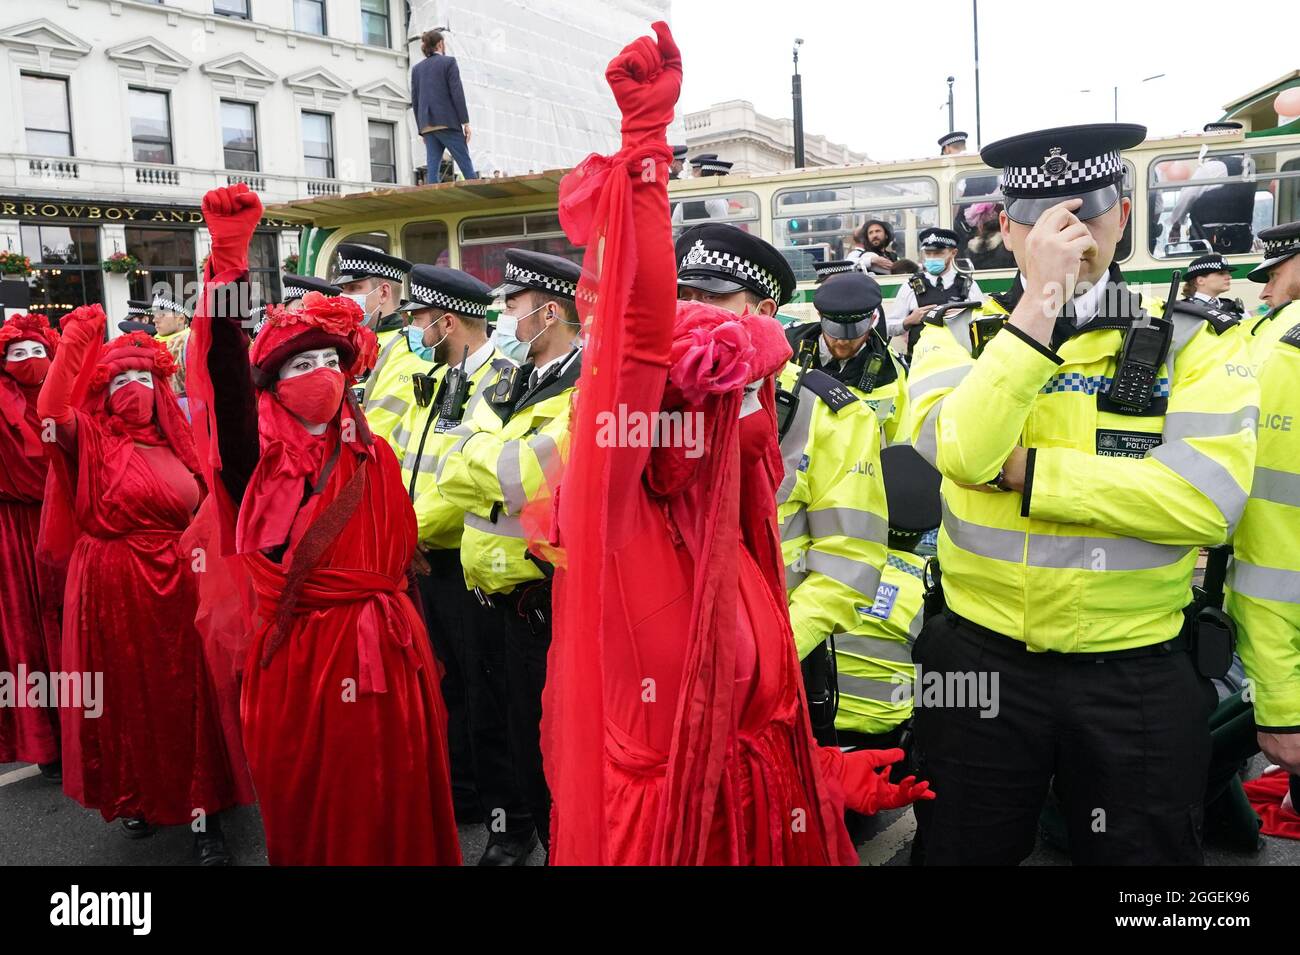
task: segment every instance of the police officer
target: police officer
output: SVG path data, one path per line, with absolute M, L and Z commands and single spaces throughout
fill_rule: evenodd
M 155 335 L 157 330 L 153 320 L 152 302 L 149 300 L 129 299 L 126 318 L 118 323 L 119 330 L 124 333 L 136 331 L 143 331 L 150 335 Z
M 916 552 L 926 533 L 940 526 L 940 475 L 908 445 L 896 445 L 882 450 L 881 459 L 889 522 L 887 559 L 873 600 L 858 607 L 857 626 L 834 639 L 839 704 L 835 721 L 839 745 L 860 748 L 888 749 L 901 745 L 904 726 L 912 713 L 914 673 L 910 650 L 922 627 L 926 558 Z
M 371 431 L 378 438 L 386 441 L 408 412 L 412 394 L 412 375 L 430 370 L 428 364 L 417 357 L 405 329 L 405 321 L 399 309 L 403 284 L 412 267 L 411 263 L 371 246 L 344 242 L 337 249 L 335 284 L 361 307 L 366 316 L 366 324 L 377 334 L 379 353 L 375 366 L 365 381 L 361 399 Z
M 1213 634 L 1183 626 L 1199 547 L 1223 544 L 1241 517 L 1253 471 L 1258 392 L 1253 375 L 1235 373 L 1231 342 L 1203 318 L 1139 300 L 1111 263 L 1131 209 L 1122 193 L 1121 151 L 1143 141 L 1143 126 L 1100 124 L 1034 132 L 993 143 L 982 151 L 984 163 L 1001 170 L 1004 236 L 1021 270 L 1010 292 L 954 318 L 934 317 L 923 330 L 910 374 L 914 447 L 943 474 L 943 513 L 938 550 L 943 610 L 929 617 L 912 651 L 923 676 L 914 720 L 919 767 L 940 794 L 923 846 L 927 864 L 1017 863 L 1032 851 L 1045 791 L 1055 776 L 1076 863 L 1199 863 L 1199 823 L 1209 755 L 1208 715 L 1215 702 Z
M 1246 318 L 1240 325 L 1239 330 L 1253 364 L 1271 352 L 1271 345 L 1290 327 L 1276 319 L 1284 308 L 1294 301 L 1300 300 L 1300 220 L 1260 231 L 1259 237 L 1265 244 L 1264 261 L 1247 275 L 1250 280 L 1264 285 L 1260 297 L 1270 310 L 1263 316 Z
M 480 386 L 496 363 L 509 365 L 487 336 L 487 310 L 494 300 L 491 287 L 461 270 L 420 264 L 409 275 L 410 300 L 400 308 L 420 334 L 416 355 L 433 366 L 430 374 L 416 374 L 411 409 L 391 437 L 417 517 L 419 585 L 433 647 L 444 667 L 442 694 L 447 707 L 453 791 L 461 821 L 482 818 L 489 836 L 480 865 L 522 865 L 538 841 L 515 777 L 507 732 L 507 688 L 505 674 L 505 636 L 500 614 L 483 614 L 479 602 L 464 584 L 460 548 L 466 513 L 445 499 L 435 479 L 439 461 L 469 430 L 467 420 L 486 394 Z
M 940 137 L 938 141 L 942 156 L 963 155 L 967 152 L 967 146 L 968 134 L 964 131 L 952 131 Z
M 906 355 L 910 356 L 920 335 L 923 319 L 934 307 L 948 303 L 982 301 L 983 295 L 978 285 L 969 274 L 957 271 L 956 262 L 959 238 L 953 230 L 932 227 L 923 230 L 919 237 L 922 272 L 913 275 L 900 287 L 889 312 L 887 330 L 888 338 L 905 333 L 907 337 Z
M 876 415 L 881 428 L 881 446 L 908 442 L 907 418 L 908 406 L 905 370 L 881 334 L 883 307 L 880 287 L 874 278 L 850 268 L 847 274 L 837 275 L 817 287 L 812 300 L 820 321 L 792 326 L 786 332 L 795 357 L 780 378 L 781 386 L 792 392 L 796 381 L 804 368 L 818 369 L 849 388 L 858 398 L 868 403 Z
M 884 562 L 887 531 L 883 485 L 879 468 L 879 424 L 874 411 L 859 395 L 807 359 L 783 376 L 778 395 L 778 425 L 784 472 L 776 494 L 792 628 L 804 675 L 814 733 L 825 746 L 834 743 L 834 699 L 827 642 L 832 635 L 849 632 L 856 625 L 859 605 L 868 605 L 876 590 Z M 784 256 L 766 242 L 733 226 L 713 224 L 689 229 L 676 241 L 679 299 L 706 301 L 739 314 L 747 310 L 772 316 L 794 294 L 795 276 Z M 878 287 L 873 300 L 844 300 L 861 311 L 838 311 L 830 324 L 810 326 L 815 336 L 825 327 L 833 328 L 835 347 L 849 359 L 861 353 L 881 304 Z M 819 297 L 850 278 L 871 281 L 860 274 L 829 279 L 818 291 Z M 827 364 L 842 365 L 827 352 Z
M 1240 299 L 1228 299 L 1225 294 L 1231 289 L 1232 274 L 1236 270 L 1219 254 L 1215 253 L 1201 256 L 1191 261 L 1184 273 L 1183 300 L 1192 302 L 1233 315 L 1239 320 L 1244 316 L 1245 308 Z
M 1253 485 L 1234 539 L 1234 557 L 1229 574 L 1226 608 L 1238 625 L 1238 647 L 1250 684 L 1259 747 L 1269 760 L 1289 771 L 1291 812 L 1300 810 L 1300 636 L 1300 388 L 1300 302 L 1284 306 L 1272 321 L 1283 333 L 1268 342 L 1258 372 L 1260 391 L 1259 443 Z
M 815 284 L 819 286 L 829 278 L 833 276 L 856 271 L 856 266 L 852 261 L 845 259 L 840 260 L 818 261 L 814 263 Z
M 469 410 L 465 432 L 440 461 L 436 482 L 446 503 L 465 511 L 460 557 L 465 581 L 483 603 L 485 612 L 498 614 L 504 629 L 512 754 L 520 787 L 543 845 L 549 845 L 549 795 L 542 766 L 539 733 L 542 695 L 551 630 L 551 566 L 530 555 L 523 509 L 532 501 L 539 516 L 551 513 L 546 497 L 554 493 L 568 444 L 571 403 L 581 370 L 580 323 L 576 306 L 580 268 L 565 258 L 526 250 L 508 249 L 503 281 L 494 294 L 505 301 L 494 335 L 495 346 L 519 368 L 500 361 L 484 381 L 484 398 Z
M 671 210 L 671 221 L 674 227 L 710 220 L 725 219 L 729 210 L 728 200 L 721 197 L 711 197 L 703 199 L 683 201 L 673 204 Z M 717 158 L 717 154 L 707 153 L 698 155 L 690 160 L 694 179 L 728 175 L 734 163 Z
M 177 369 L 168 380 L 173 391 L 181 400 L 182 408 L 187 410 L 186 391 L 186 353 L 192 311 L 176 296 L 164 286 L 160 285 L 155 291 L 150 302 L 150 317 L 155 330 L 151 334 L 168 349 Z
M 688 152 L 688 147 L 685 145 L 675 145 L 671 147 L 672 149 L 672 161 L 669 170 L 669 179 L 674 180 L 682 178 L 682 173 L 685 165 Z

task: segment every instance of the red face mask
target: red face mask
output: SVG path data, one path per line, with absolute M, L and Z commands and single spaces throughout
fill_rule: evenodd
M 302 420 L 313 425 L 323 424 L 333 419 L 339 408 L 343 396 L 344 382 L 343 375 L 335 369 L 319 368 L 311 372 L 296 377 L 278 380 L 275 387 L 276 396 L 283 406 Z
M 6 361 L 5 370 L 21 384 L 27 386 L 39 385 L 44 381 L 51 363 L 49 357 L 33 357 L 22 361 L 15 362 L 10 360 Z
M 144 425 L 152 420 L 154 408 L 154 390 L 139 382 L 132 381 L 123 385 L 108 398 L 107 410 L 132 425 Z

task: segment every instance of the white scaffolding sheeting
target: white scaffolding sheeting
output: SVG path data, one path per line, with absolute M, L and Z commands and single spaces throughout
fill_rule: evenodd
M 650 35 L 650 22 L 669 19 L 672 0 L 411 0 L 411 62 L 422 60 L 418 38 L 424 30 L 446 27 L 447 53 L 457 59 L 470 115 L 472 160 L 481 176 L 518 174 L 573 166 L 591 152 L 613 153 L 619 146 L 619 115 L 603 75 L 608 62 L 626 43 L 640 34 Z M 411 143 L 417 166 L 425 164 L 424 142 Z M 670 141 L 686 142 L 678 119 L 670 133 Z

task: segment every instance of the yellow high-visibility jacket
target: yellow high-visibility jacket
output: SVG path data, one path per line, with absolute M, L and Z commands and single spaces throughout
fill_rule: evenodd
M 801 659 L 832 634 L 851 631 L 857 625 L 859 605 L 869 605 L 875 596 L 886 555 L 888 523 L 880 456 L 879 424 L 873 409 L 850 390 L 820 371 L 805 374 L 794 416 L 781 445 L 785 473 L 776 497 L 791 619 L 797 649 Z
M 443 400 L 449 365 L 438 365 L 432 374 L 436 382 L 433 401 L 426 407 L 421 407 L 413 400 L 407 414 L 390 439 L 401 462 L 403 483 L 411 497 L 417 519 L 419 540 L 422 546 L 432 549 L 459 549 L 465 518 L 463 510 L 446 501 L 435 478 L 441 458 L 462 438 L 469 433 L 469 425 L 478 404 L 484 400 L 485 391 L 479 387 L 485 378 L 498 372 L 494 364 L 509 361 L 495 348 L 488 348 L 488 358 L 468 374 L 469 388 L 459 419 L 446 416 Z
M 1284 328 L 1260 366 L 1259 381 L 1261 390 L 1258 451 L 1250 497 L 1234 538 L 1234 559 L 1229 572 L 1226 608 L 1238 625 L 1238 649 L 1251 685 L 1256 724 L 1264 731 L 1300 731 L 1300 323 L 1300 303 L 1294 303 L 1273 321 Z
M 1235 327 L 1234 332 L 1242 342 L 1252 369 L 1258 371 L 1258 367 L 1264 358 L 1272 352 L 1273 346 L 1295 322 L 1287 320 L 1283 313 L 1295 314 L 1294 307 L 1297 303 L 1289 303 L 1280 308 L 1271 310 L 1262 316 L 1249 316 L 1241 320 Z
M 906 371 L 902 363 L 883 340 L 868 343 L 880 348 L 889 363 L 887 372 L 879 376 L 878 383 L 867 392 L 849 383 L 851 390 L 870 405 L 880 423 L 882 448 L 895 444 L 910 442 L 909 405 L 906 384 Z M 799 377 L 801 349 L 810 347 L 818 357 L 818 363 L 813 367 L 820 367 L 819 354 L 820 323 L 815 323 L 816 333 L 809 330 L 813 322 L 787 328 L 787 337 L 795 352 L 794 358 L 781 373 L 779 380 L 782 387 L 789 392 Z
M 1136 312 L 1122 283 L 1114 286 L 1101 314 L 1061 343 L 1055 354 L 1005 323 L 976 360 L 971 354 L 969 322 L 990 315 L 1006 316 L 1016 297 L 995 298 L 943 325 L 928 325 L 920 337 L 910 376 L 914 447 L 944 475 L 939 557 L 948 607 L 973 622 L 1026 643 L 1031 650 L 1087 652 L 1133 648 L 1165 641 L 1179 633 L 1199 547 L 1225 543 L 1241 517 L 1254 465 L 1258 393 L 1256 380 L 1231 338 L 1220 339 L 1211 325 L 1173 311 L 1173 340 L 1153 388 L 1153 403 L 1144 416 L 1123 415 L 1098 406 L 1114 375 L 1125 332 Z M 1030 450 L 1024 494 L 987 488 L 1017 445 Z M 1163 315 L 1162 302 L 1147 306 L 1151 316 Z M 1129 305 L 1127 319 L 1117 303 Z
M 363 406 L 372 434 L 383 440 L 388 440 L 414 404 L 412 384 L 413 374 L 428 373 L 434 366 L 422 359 L 411 350 L 404 328 L 380 332 L 377 336 L 380 351 L 376 364 L 365 384 Z
M 837 729 L 868 734 L 886 734 L 910 717 L 912 710 L 912 686 L 916 678 L 910 650 L 922 626 L 924 591 L 923 580 L 926 558 L 910 552 L 890 549 L 877 591 L 871 603 L 858 606 L 858 625 L 848 634 L 838 634 L 834 637 L 839 701 L 835 724 Z
M 527 533 L 519 517 L 525 505 L 544 492 L 554 494 L 568 451 L 571 406 L 581 369 L 581 353 L 575 353 L 562 364 L 560 373 L 517 395 L 515 399 L 496 400 L 499 394 L 509 393 L 509 375 L 528 376 L 531 364 L 512 371 L 503 367 L 485 378 L 484 396 L 462 426 L 466 432 L 444 455 L 436 478 L 445 502 L 465 512 L 461 554 L 466 585 L 489 594 L 509 592 L 522 583 L 545 577 L 541 567 L 527 556 Z

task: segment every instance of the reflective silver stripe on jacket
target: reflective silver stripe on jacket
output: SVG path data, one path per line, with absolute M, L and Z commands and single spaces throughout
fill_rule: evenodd
M 781 541 L 785 542 L 799 538 L 809 533 L 809 524 L 808 515 L 805 507 L 801 506 L 799 509 L 787 516 L 781 527 Z
M 1265 567 L 1234 559 L 1228 575 L 1228 585 L 1231 590 L 1248 597 L 1290 604 L 1300 604 L 1300 571 Z
M 834 635 L 834 644 L 837 652 L 843 652 L 870 659 L 903 664 L 912 664 L 910 648 L 907 644 L 894 640 L 866 635 L 839 633 Z
M 1250 496 L 1255 499 L 1291 506 L 1300 507 L 1300 474 L 1260 467 L 1256 467 Z
M 465 512 L 465 525 L 488 535 L 524 540 L 528 538 L 519 518 L 502 514 L 498 516 L 495 522 L 477 515 L 471 512 Z
M 520 456 L 520 442 L 515 440 L 505 442 L 497 461 L 496 474 L 507 510 L 512 514 L 519 514 L 526 503 L 526 496 L 523 483 Z
M 1233 435 L 1247 428 L 1255 430 L 1260 412 L 1256 406 L 1246 406 L 1235 412 L 1217 413 L 1185 412 L 1171 412 L 1165 416 L 1163 430 L 1164 442 L 1170 443 L 1191 438 L 1204 438 Z
M 796 485 L 798 473 L 798 467 L 806 452 L 810 434 L 811 421 L 815 405 L 819 399 L 810 392 L 804 391 L 800 396 L 794 419 L 781 443 L 784 468 L 783 480 L 777 491 L 776 500 L 778 506 L 787 502 Z
M 906 704 L 912 697 L 912 681 L 896 683 L 851 676 L 840 672 L 837 676 L 837 684 L 841 695 L 887 703 Z
M 1247 494 L 1222 464 L 1185 442 L 1160 445 L 1147 455 L 1157 460 L 1184 479 L 1214 504 L 1224 518 L 1230 533 L 1239 521 L 1247 499 Z
M 880 581 L 880 568 L 866 562 L 813 550 L 806 553 L 806 566 L 808 571 L 822 574 L 833 579 L 861 595 L 875 595 Z
M 885 518 L 866 510 L 846 507 L 832 507 L 805 511 L 811 536 L 816 539 L 838 536 L 884 544 L 888 539 L 888 526 Z

